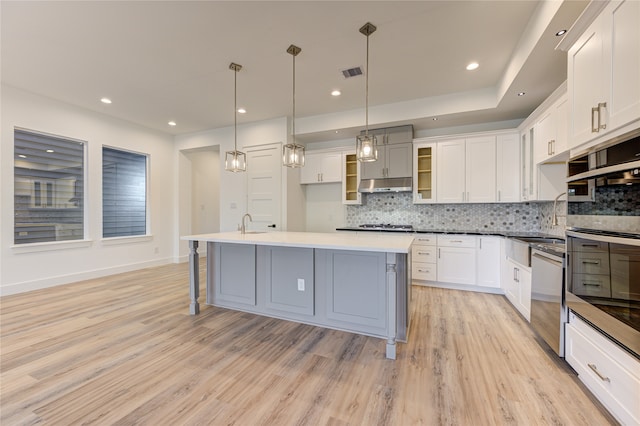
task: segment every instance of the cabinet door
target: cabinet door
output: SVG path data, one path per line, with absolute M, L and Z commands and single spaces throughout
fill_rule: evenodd
M 305 166 L 300 169 L 300 183 L 305 184 L 318 183 L 320 180 L 319 172 L 322 159 L 322 154 L 315 153 L 315 154 L 307 152 L 305 156 Z
M 439 203 L 459 203 L 464 202 L 465 190 L 465 140 L 452 140 L 438 143 L 437 148 L 437 199 Z
M 500 258 L 500 243 L 501 239 L 497 237 L 478 237 L 477 264 L 477 285 L 485 287 L 500 288 L 501 271 Z
M 604 74 L 603 53 L 604 46 L 602 28 L 602 19 L 597 18 L 568 52 L 568 91 L 570 115 L 569 131 L 571 148 L 575 148 L 593 137 L 594 115 L 591 108 L 597 108 L 599 103 L 604 102 L 603 88 Z
M 361 173 L 362 179 L 371 179 L 383 177 L 383 173 L 385 168 L 385 146 L 381 145 L 378 145 L 378 158 L 376 161 L 368 162 L 361 162 Z
M 531 274 L 530 270 L 519 268 L 517 275 L 518 279 L 517 284 L 519 287 L 519 310 L 528 321 L 530 321 L 531 297 Z
M 435 169 L 436 157 L 436 145 L 432 143 L 428 144 L 414 144 L 413 161 L 413 197 L 414 203 L 432 203 L 436 201 L 436 186 L 435 181 L 436 173 Z
M 505 295 L 512 305 L 517 308 L 518 304 L 519 296 L 518 291 L 516 274 L 518 269 L 514 263 L 508 259 L 505 258 L 505 262 L 502 271 L 502 287 L 505 293 Z
M 341 153 L 329 153 L 322 155 L 321 160 L 320 177 L 320 181 L 324 183 L 336 182 L 340 182 L 342 179 L 342 157 Z
M 534 163 L 542 162 L 553 155 L 552 150 L 552 146 L 555 141 L 555 119 L 554 114 L 555 108 L 552 107 L 545 111 L 535 125 L 535 133 L 536 137 L 534 151 Z
M 360 179 L 360 162 L 358 162 L 355 152 L 342 153 L 343 161 L 343 167 L 342 194 L 343 204 L 361 204 L 361 194 L 357 191 Z
M 507 135 L 501 135 L 497 136 L 496 145 L 496 174 L 497 202 L 516 202 L 520 201 L 520 147 L 518 133 Z
M 476 248 L 446 247 L 438 247 L 437 272 L 438 281 L 450 283 L 476 285 Z
M 386 129 L 386 137 L 385 144 L 396 144 L 411 143 L 413 139 L 413 128 L 410 124 L 406 126 L 401 126 L 389 128 Z
M 412 148 L 413 148 L 412 143 L 404 143 L 402 144 L 397 144 L 387 145 L 385 149 L 386 153 L 386 177 L 394 178 L 395 177 L 408 177 L 412 175 L 412 166 L 411 162 Z
M 605 48 L 604 81 L 608 83 L 610 92 L 607 101 L 607 108 L 608 116 L 607 131 L 618 128 L 640 117 L 640 3 L 636 0 L 612 2 L 603 12 L 605 19 L 603 31 L 607 34 Z
M 496 141 L 495 136 L 482 136 L 484 137 L 468 138 L 466 141 L 466 165 L 465 182 L 466 192 L 465 201 L 483 203 L 496 201 Z

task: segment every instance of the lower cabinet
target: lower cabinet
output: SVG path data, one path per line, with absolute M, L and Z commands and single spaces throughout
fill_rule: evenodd
M 530 321 L 531 297 L 531 268 L 519 264 L 508 258 L 505 258 L 505 262 L 502 271 L 502 286 L 507 298 L 518 311 L 524 316 L 527 321 Z
M 477 238 L 478 242 L 476 257 L 477 261 L 477 269 L 476 284 L 481 287 L 496 288 L 500 288 L 501 280 L 501 267 L 500 263 L 501 243 L 503 239 L 501 237 L 487 236 L 481 236 Z
M 429 234 L 421 234 L 415 237 L 412 247 L 411 259 L 412 267 L 412 277 L 414 280 L 418 280 L 418 284 L 424 283 L 426 281 L 437 281 L 437 264 L 436 266 L 437 257 L 436 236 Z
M 566 327 L 565 356 L 567 361 L 577 373 L 580 379 L 621 424 L 636 425 L 640 424 L 640 406 L 638 398 L 640 394 L 640 361 L 634 358 L 603 335 L 571 312 Z
M 215 292 L 214 296 L 216 301 L 229 302 L 245 305 L 256 306 L 256 245 L 230 244 L 218 244 L 208 243 L 208 250 L 215 250 L 214 257 L 214 268 L 207 268 L 209 272 L 216 275 L 214 280 L 221 284 L 215 287 Z M 209 291 L 206 296 L 209 297 Z M 213 303 L 208 300 L 207 303 Z
M 309 248 L 266 246 L 258 246 L 257 267 L 258 273 L 256 279 L 258 287 L 266 290 L 265 308 L 269 310 L 314 316 L 314 250 Z
M 448 283 L 474 285 L 476 284 L 476 237 L 465 235 L 438 235 L 437 240 L 437 278 L 439 282 Z

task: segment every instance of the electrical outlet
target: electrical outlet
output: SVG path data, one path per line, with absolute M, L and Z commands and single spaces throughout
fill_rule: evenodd
M 304 279 L 300 279 L 300 277 L 297 281 L 298 287 L 298 291 L 304 291 L 305 289 L 305 283 Z

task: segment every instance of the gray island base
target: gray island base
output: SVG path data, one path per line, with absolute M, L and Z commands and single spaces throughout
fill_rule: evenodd
M 258 234 L 222 233 L 187 236 L 181 238 L 190 242 L 190 315 L 199 314 L 199 242 L 207 243 L 206 304 L 281 319 L 386 339 L 386 358 L 396 359 L 396 341 L 406 342 L 410 321 L 410 247 L 414 237 L 409 235 L 359 236 L 340 234 L 275 232 Z

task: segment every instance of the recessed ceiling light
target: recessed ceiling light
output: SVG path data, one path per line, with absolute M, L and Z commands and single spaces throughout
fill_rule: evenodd
M 20 154 L 17 156 L 20 158 L 27 158 L 26 155 Z
M 331 93 L 332 96 L 340 96 L 341 94 L 342 93 L 338 90 L 333 90 Z
M 109 98 L 103 97 L 102 99 L 101 97 L 101 102 L 105 104 L 111 104 L 112 102 Z
M 55 151 L 51 149 L 47 149 L 46 152 L 49 153 L 54 153 Z
M 473 70 L 477 69 L 479 66 L 480 65 L 476 62 L 471 62 L 473 63 L 469 63 L 466 67 L 466 69 L 470 71 Z
M 339 130 L 335 130 L 335 133 L 338 134 L 339 132 Z
M 238 108 L 237 112 L 241 114 L 245 114 L 247 112 L 245 108 Z
M 170 126 L 175 126 L 178 124 L 174 121 L 169 121 L 168 124 Z
M 433 117 L 432 119 L 433 121 L 437 121 L 439 119 L 437 117 Z
M 517 93 L 517 96 L 524 96 L 525 94 L 525 92 L 521 92 Z
M 565 34 L 568 31 L 565 29 L 563 29 L 559 31 L 554 35 L 558 36 L 561 36 Z

